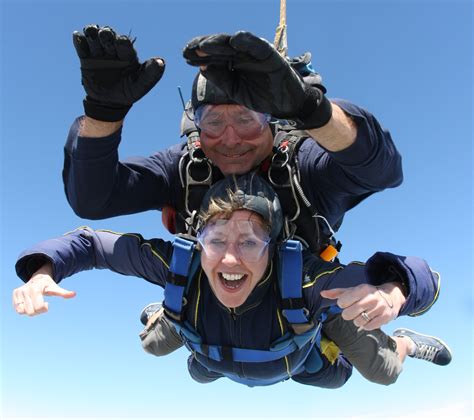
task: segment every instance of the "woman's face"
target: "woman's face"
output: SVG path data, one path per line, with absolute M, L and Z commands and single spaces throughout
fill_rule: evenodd
M 211 289 L 219 301 L 228 308 L 234 308 L 243 304 L 264 275 L 268 262 L 269 255 L 268 248 L 269 237 L 263 226 L 261 217 L 255 213 L 247 210 L 234 211 L 230 219 L 225 220 L 218 217 L 212 219 L 207 225 L 200 240 L 203 250 L 201 256 L 201 265 L 208 278 Z

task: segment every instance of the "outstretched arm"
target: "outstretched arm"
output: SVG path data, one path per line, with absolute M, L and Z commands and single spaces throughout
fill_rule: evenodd
M 375 286 L 367 284 L 346 288 L 337 288 L 329 290 L 324 290 L 320 293 L 322 297 L 336 300 L 338 306 L 342 311 L 342 319 L 353 321 L 357 327 L 367 330 L 372 330 L 377 329 L 398 317 L 400 311 L 406 300 L 403 290 L 402 284 L 398 282 L 388 282 L 379 286 Z
M 18 314 L 32 316 L 47 312 L 49 308 L 49 304 L 44 299 L 45 296 L 55 296 L 68 299 L 76 296 L 75 292 L 64 289 L 57 284 L 53 279 L 53 268 L 51 263 L 47 262 L 34 273 L 29 281 L 21 287 L 14 289 L 12 298 L 14 307 Z
M 41 242 L 22 253 L 16 264 L 16 271 L 19 277 L 27 284 L 15 290 L 13 294 L 14 304 L 24 302 L 20 313 L 31 315 L 44 312 L 47 307 L 42 300 L 42 296 L 52 295 L 66 297 L 73 297 L 73 292 L 66 291 L 56 285 L 62 280 L 79 272 L 94 269 L 108 269 L 120 274 L 139 277 L 163 287 L 167 276 L 172 249 L 171 243 L 157 239 L 145 240 L 138 234 L 120 234 L 108 231 L 97 231 L 87 228 L 80 228 L 61 237 Z M 24 306 L 31 301 L 31 306 Z
M 353 320 L 357 325 L 366 329 L 375 329 L 401 315 L 417 316 L 427 311 L 435 302 L 439 296 L 440 281 L 439 274 L 431 270 L 425 261 L 416 257 L 407 257 L 386 253 L 375 253 L 365 264 L 359 263 L 352 263 L 344 267 L 336 267 L 329 265 L 309 255 L 305 256 L 305 271 L 313 278 L 302 287 L 307 293 L 307 301 L 313 305 L 310 311 L 316 314 L 322 308 L 335 305 L 342 309 L 342 316 L 346 319 Z

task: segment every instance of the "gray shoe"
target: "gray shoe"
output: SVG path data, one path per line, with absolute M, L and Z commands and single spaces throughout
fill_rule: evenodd
M 415 358 L 425 360 L 441 366 L 448 365 L 452 359 L 452 353 L 448 346 L 440 339 L 436 337 L 422 334 L 405 328 L 400 328 L 393 331 L 393 336 L 401 337 L 405 336 L 410 338 L 415 343 L 416 347 L 415 354 L 408 356 Z

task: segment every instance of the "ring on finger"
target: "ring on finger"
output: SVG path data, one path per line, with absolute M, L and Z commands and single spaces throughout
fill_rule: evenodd
M 24 301 L 20 302 L 15 303 L 15 306 L 20 306 L 18 305 L 24 304 Z
M 366 311 L 362 311 L 360 315 L 364 321 L 365 320 L 366 322 L 370 322 L 371 320 L 371 319 L 367 313 Z

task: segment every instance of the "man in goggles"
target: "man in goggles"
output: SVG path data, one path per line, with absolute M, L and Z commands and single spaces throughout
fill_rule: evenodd
M 254 111 L 244 106 L 235 104 L 204 104 L 197 107 L 194 116 L 194 122 L 200 133 L 200 141 L 201 147 L 205 154 L 225 175 L 246 173 L 265 159 L 271 153 L 273 145 L 273 134 L 270 127 L 271 115 Z
M 232 129 L 235 134 L 242 139 L 246 139 L 251 140 L 260 135 L 267 126 L 271 119 L 271 115 L 253 111 L 241 105 L 229 105 L 225 106 L 213 105 L 208 104 L 202 106 L 197 109 L 194 116 L 196 125 L 200 130 L 201 134 L 209 138 L 217 138 L 223 136 L 228 129 Z

